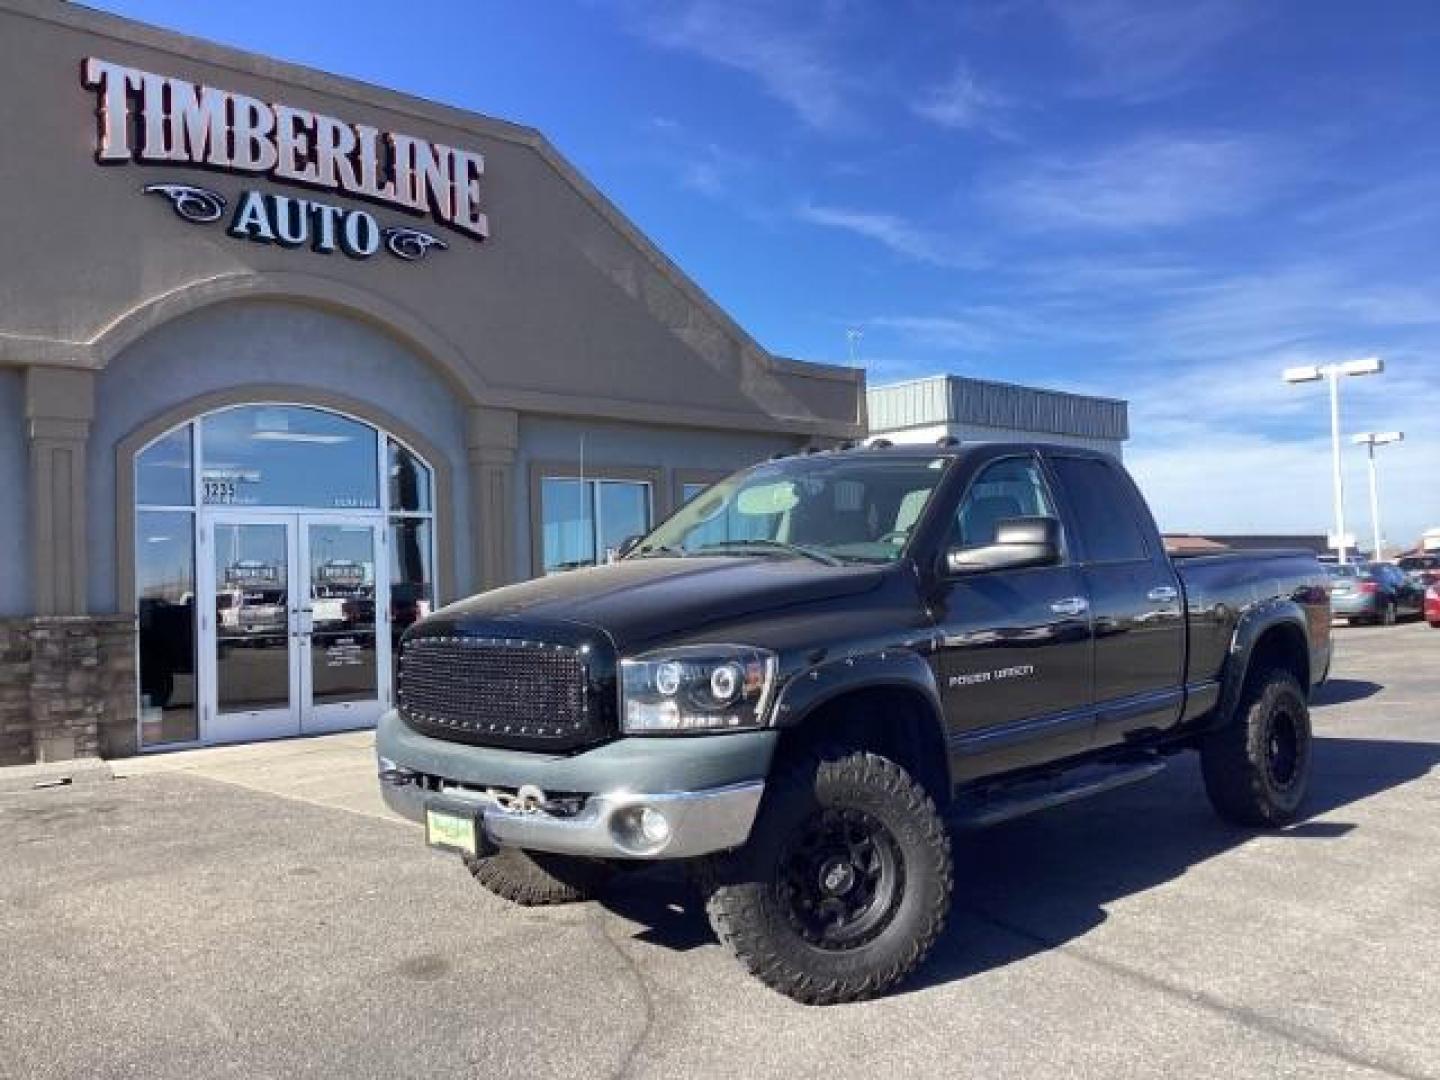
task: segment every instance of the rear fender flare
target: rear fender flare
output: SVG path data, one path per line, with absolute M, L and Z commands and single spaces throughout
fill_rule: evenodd
M 1247 680 L 1250 675 L 1256 646 L 1264 634 L 1276 627 L 1289 624 L 1297 631 L 1307 648 L 1301 659 L 1307 674 L 1310 666 L 1308 625 L 1304 611 L 1296 601 L 1286 598 L 1277 598 L 1255 605 L 1242 613 L 1233 632 L 1222 678 L 1219 707 L 1216 711 L 1216 726 L 1222 726 L 1233 719 Z M 1309 694 L 1308 678 L 1302 678 L 1302 689 Z

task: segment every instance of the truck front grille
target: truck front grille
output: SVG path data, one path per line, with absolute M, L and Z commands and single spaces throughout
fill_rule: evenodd
M 586 656 L 574 646 L 516 639 L 454 636 L 425 636 L 407 639 L 401 649 L 396 699 L 403 719 L 417 731 L 443 739 L 489 746 L 561 751 L 597 742 L 612 734 L 613 718 L 593 700 Z

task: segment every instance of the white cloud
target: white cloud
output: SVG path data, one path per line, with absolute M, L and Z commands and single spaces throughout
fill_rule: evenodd
M 1029 305 L 991 304 L 978 303 L 959 306 L 942 314 L 882 314 L 863 319 L 863 325 L 895 333 L 908 344 L 924 349 L 1000 352 L 1039 342 L 1065 341 L 1072 344 L 1091 336 L 1085 329 L 1057 326 L 1047 310 Z
M 1325 533 L 1331 522 L 1328 409 L 1324 385 L 1286 385 L 1282 369 L 1378 352 L 1388 363 L 1383 376 L 1345 379 L 1341 387 L 1343 436 L 1369 430 L 1404 430 L 1406 442 L 1381 451 L 1382 517 L 1390 542 L 1410 543 L 1423 528 L 1440 524 L 1440 424 L 1433 416 L 1440 366 L 1431 353 L 1433 313 L 1424 280 L 1406 286 L 1367 278 L 1359 269 L 1300 263 L 1261 273 L 1205 280 L 1198 269 L 1163 260 L 1141 265 L 1139 288 L 1125 291 L 1126 264 L 1079 262 L 1073 272 L 1098 276 L 1094 294 L 1055 292 L 1029 268 L 1003 303 L 971 303 L 936 312 L 889 314 L 862 320 L 882 353 L 906 357 L 875 371 L 876 381 L 945 369 L 1128 399 L 1132 434 L 1125 456 L 1170 531 Z M 1344 443 L 1347 528 L 1368 541 L 1369 517 L 1364 452 Z M 1084 364 L 1063 363 L 1071 349 L 1088 358 Z
M 735 195 L 737 187 L 747 181 L 753 171 L 753 162 L 748 157 L 728 150 L 715 143 L 704 143 L 693 147 L 679 163 L 679 178 L 682 186 L 711 198 L 720 199 Z
M 1126 451 L 1126 462 L 1147 496 L 1163 530 L 1173 532 L 1329 534 L 1333 529 L 1329 439 L 1324 437 L 1296 440 L 1218 430 L 1187 439 L 1157 440 L 1137 438 Z M 1423 529 L 1440 525 L 1440 505 L 1427 496 L 1440 465 L 1440 442 L 1427 433 L 1413 439 L 1407 431 L 1407 442 L 1380 452 L 1381 531 L 1386 544 L 1413 544 Z M 1347 445 L 1343 448 L 1346 531 L 1358 537 L 1363 548 L 1371 547 L 1367 476 L 1363 449 Z M 1132 410 L 1132 427 L 1143 427 L 1144 420 Z M 1317 404 L 1313 411 L 1320 420 L 1323 409 Z
M 896 215 L 881 212 L 804 203 L 797 208 L 796 215 L 802 221 L 855 234 L 878 243 L 900 256 L 939 266 L 973 266 L 979 264 L 976 256 L 951 243 L 941 234 L 924 229 Z
M 1327 533 L 1331 529 L 1330 446 L 1325 388 L 1320 385 L 1288 385 L 1279 376 L 1283 366 L 1343 359 L 1340 352 L 1283 352 L 1242 361 L 1219 362 L 1168 374 L 1156 370 L 1129 382 L 1122 392 L 1130 402 L 1131 440 L 1125 459 L 1151 500 L 1162 527 L 1170 531 Z M 1381 377 L 1345 379 L 1342 385 L 1342 430 L 1347 530 L 1367 539 L 1370 531 L 1364 449 L 1349 445 L 1349 435 L 1364 430 L 1404 429 L 1407 442 L 1381 451 L 1381 518 L 1390 543 L 1409 543 L 1426 527 L 1440 523 L 1440 505 L 1433 479 L 1440 471 L 1440 428 L 1431 417 L 1432 378 L 1422 357 L 1401 351 Z
M 1052 0 L 1051 7 L 1075 48 L 1086 61 L 1090 73 L 1075 86 L 1075 92 L 1084 96 L 1113 97 L 1128 101 L 1145 101 L 1186 89 L 1203 63 L 1252 19 L 1254 6 L 1239 0 Z
M 1084 157 L 1035 157 L 1017 167 L 992 174 L 982 193 L 985 201 L 1025 227 L 1113 230 L 1141 230 L 1174 227 L 1247 212 L 1263 204 L 1290 170 L 1289 154 L 1278 147 L 1240 136 L 1198 136 L 1150 135 L 1115 145 Z
M 827 24 L 802 10 L 789 20 L 772 5 L 710 0 L 689 0 L 683 3 L 642 4 L 634 8 L 639 14 L 636 27 L 652 44 L 689 53 L 754 77 L 768 94 L 793 110 L 804 122 L 818 129 L 833 130 L 850 126 L 854 119 L 849 101 L 850 84 L 827 47 Z
M 867 320 L 865 325 L 898 332 L 905 339 L 922 347 L 965 350 L 988 349 L 996 344 L 997 338 L 993 328 L 976 319 L 952 316 L 897 316 L 877 316 Z
M 1148 332 L 1169 355 L 1188 358 L 1232 360 L 1296 349 L 1373 351 L 1381 341 L 1407 329 L 1440 324 L 1440 306 L 1433 293 L 1416 286 L 1369 280 L 1362 271 L 1330 264 L 1302 263 L 1262 272 L 1231 276 L 1176 290 L 1170 302 L 1154 316 Z
M 945 128 L 975 132 L 981 131 L 1003 138 L 1013 138 L 1005 118 L 1013 105 L 1008 98 L 980 84 L 968 66 L 962 63 L 948 81 L 931 87 L 911 104 L 912 111 L 924 119 Z
M 647 125 L 648 140 L 656 159 L 666 171 L 672 174 L 680 186 L 711 199 L 727 201 L 744 213 L 750 214 L 754 210 L 756 181 L 761 179 L 755 158 L 716 142 L 699 137 L 684 125 L 667 118 L 652 118 Z

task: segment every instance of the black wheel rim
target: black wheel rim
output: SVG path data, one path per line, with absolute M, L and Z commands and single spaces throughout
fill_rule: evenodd
M 1295 716 L 1287 709 L 1279 709 L 1272 715 L 1268 728 L 1266 747 L 1266 768 L 1272 783 L 1277 788 L 1283 790 L 1292 786 L 1298 777 L 1302 750 L 1300 729 Z
M 875 939 L 892 920 L 903 892 L 903 864 L 897 840 L 879 820 L 864 811 L 852 808 L 825 808 L 804 821 L 779 859 L 779 894 L 786 917 L 797 934 L 811 946 L 832 952 L 853 949 Z

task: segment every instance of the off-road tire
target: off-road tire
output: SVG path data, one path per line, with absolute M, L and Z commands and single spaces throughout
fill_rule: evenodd
M 464 856 L 464 862 L 476 881 L 495 895 L 523 906 L 540 906 L 579 902 L 591 899 L 602 889 L 613 873 L 613 868 L 602 862 L 575 857 L 503 847 L 497 854 L 478 857 Z
M 737 851 L 703 860 L 694 868 L 714 933 L 752 975 L 787 997 L 806 1004 L 832 1004 L 872 998 L 891 989 L 922 964 L 943 929 L 949 910 L 953 876 L 949 835 L 930 796 L 899 764 L 877 754 L 838 746 L 810 749 L 776 766 L 747 844 Z M 884 915 L 855 939 L 842 945 L 813 943 L 800 927 L 793 873 L 796 844 L 838 817 L 843 822 L 868 822 L 885 846 L 892 886 L 883 892 L 876 884 L 873 897 L 887 896 Z M 880 909 L 874 898 L 867 919 Z
M 1294 822 L 1307 791 L 1311 766 L 1313 745 L 1307 698 L 1292 672 L 1275 669 L 1258 673 L 1247 682 L 1234 717 L 1222 727 L 1208 734 L 1201 744 L 1201 762 L 1206 791 L 1216 812 L 1228 822 L 1248 827 L 1275 828 Z

